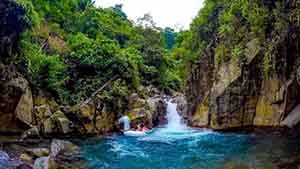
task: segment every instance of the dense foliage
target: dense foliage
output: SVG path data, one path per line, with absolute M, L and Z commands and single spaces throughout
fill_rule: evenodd
M 247 45 L 251 40 L 256 39 L 257 45 L 264 51 L 263 66 L 265 75 L 269 75 L 275 68 L 274 58 L 276 55 L 276 51 L 273 47 L 279 42 L 271 40 L 274 39 L 280 40 L 279 36 L 285 32 L 289 25 L 294 25 L 290 27 L 299 27 L 299 11 L 297 7 L 299 3 L 296 1 L 280 1 L 258 0 L 251 1 L 249 0 L 233 0 L 229 1 L 223 0 L 206 0 L 204 6 L 199 12 L 192 22 L 190 30 L 179 33 L 175 47 L 172 53 L 176 57 L 178 57 L 182 60 L 180 65 L 182 66 L 196 61 L 203 54 L 206 49 L 213 50 L 213 52 L 215 63 L 220 64 L 235 59 L 242 65 L 245 61 L 246 51 Z M 186 74 L 190 72 L 188 69 L 184 70 L 182 68 L 182 74 Z
M 150 85 L 154 85 L 165 91 L 178 90 L 181 88 L 181 80 L 175 68 L 176 62 L 169 53 L 175 42 L 175 34 L 173 30 L 169 29 L 164 30 L 157 28 L 149 15 L 146 15 L 138 21 L 141 23 L 146 23 L 146 26 L 142 24 L 135 24 L 130 21 L 122 10 L 122 5 L 104 9 L 95 6 L 92 0 L 18 0 L 26 9 L 25 19 L 30 23 L 30 28 L 23 34 L 21 44 L 21 55 L 20 59 L 25 61 L 27 73 L 34 86 L 47 90 L 54 94 L 61 103 L 74 104 L 90 96 L 95 91 L 112 78 L 120 79 L 110 87 L 106 93 L 112 93 L 113 88 L 122 90 L 127 93 L 130 90 L 135 90 L 141 86 Z

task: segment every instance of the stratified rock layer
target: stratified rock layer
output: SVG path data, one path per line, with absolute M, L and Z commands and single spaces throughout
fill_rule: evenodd
M 222 130 L 236 128 L 242 128 L 250 126 L 267 127 L 278 127 L 287 126 L 292 128 L 298 124 L 298 120 L 291 120 L 298 117 L 296 108 L 300 103 L 300 88 L 299 81 L 300 53 L 299 49 L 300 41 L 299 30 L 290 27 L 275 37 L 271 36 L 269 40 L 273 45 L 276 52 L 274 70 L 271 74 L 266 75 L 264 70 L 263 59 L 265 56 L 265 50 L 259 39 L 250 39 L 245 50 L 245 59 L 242 63 L 239 59 L 232 58 L 220 64 L 215 62 L 214 46 L 209 46 L 203 53 L 198 62 L 192 65 L 192 71 L 187 83 L 186 95 L 188 102 L 188 107 L 189 123 L 194 126 L 209 127 L 218 130 Z

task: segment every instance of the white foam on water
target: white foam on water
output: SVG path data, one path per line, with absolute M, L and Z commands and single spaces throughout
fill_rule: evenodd
M 167 113 L 166 117 L 168 122 L 164 127 L 155 129 L 155 131 L 150 134 L 145 136 L 145 137 L 138 138 L 139 141 L 154 142 L 160 143 L 171 144 L 175 141 L 179 140 L 186 139 L 193 137 L 198 137 L 204 135 L 211 134 L 212 132 L 211 130 L 205 129 L 194 129 L 187 126 L 184 122 L 182 118 L 179 114 L 177 110 L 177 104 L 170 101 L 167 101 Z

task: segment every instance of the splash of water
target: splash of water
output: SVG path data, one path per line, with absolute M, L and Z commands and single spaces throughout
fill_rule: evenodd
M 173 131 L 181 131 L 187 129 L 187 126 L 184 124 L 182 119 L 177 110 L 177 104 L 175 103 L 170 102 L 172 101 L 167 101 L 167 120 L 168 122 L 166 126 L 166 130 Z
M 121 124 L 122 122 L 123 126 L 123 130 L 125 130 L 125 131 L 130 129 L 130 120 L 128 116 L 124 116 L 122 117 L 117 121 Z

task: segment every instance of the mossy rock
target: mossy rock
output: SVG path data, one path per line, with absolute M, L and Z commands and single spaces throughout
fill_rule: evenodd
M 36 106 L 49 105 L 49 107 L 51 111 L 51 112 L 55 112 L 59 110 L 60 109 L 58 103 L 52 98 L 47 97 L 42 95 L 37 95 L 39 96 L 35 96 L 34 99 L 34 105 Z
M 31 148 L 33 149 L 28 149 L 24 152 L 27 154 L 34 157 L 40 157 L 47 156 L 51 153 L 50 152 L 48 148 Z
M 27 164 L 33 164 L 33 157 L 27 153 L 22 153 L 19 158 L 20 158 L 21 161 Z
M 95 126 L 98 131 L 102 133 L 106 133 L 111 131 L 115 128 L 114 117 L 113 113 L 100 113 L 102 114 L 96 117 L 96 121 Z
M 95 109 L 96 109 L 94 104 L 92 104 L 86 103 L 88 104 L 84 104 L 80 106 L 80 115 L 84 118 L 93 119 L 95 113 Z
M 146 100 L 142 99 L 141 100 L 140 98 L 136 100 L 129 106 L 131 110 L 132 109 L 142 108 L 146 106 Z
M 52 114 L 50 108 L 48 104 L 44 104 L 46 105 L 36 106 L 35 109 L 35 115 L 38 121 L 39 120 L 43 120 L 50 117 Z
M 279 125 L 280 113 L 276 113 L 274 110 L 272 105 L 265 96 L 261 96 L 259 99 L 256 109 L 256 115 L 254 120 L 254 124 L 257 126 L 274 126 Z
M 194 126 L 203 127 L 207 126 L 209 123 L 209 107 L 207 103 L 208 102 L 203 102 L 205 103 L 202 103 L 198 105 L 194 116 L 192 120 L 192 123 Z

